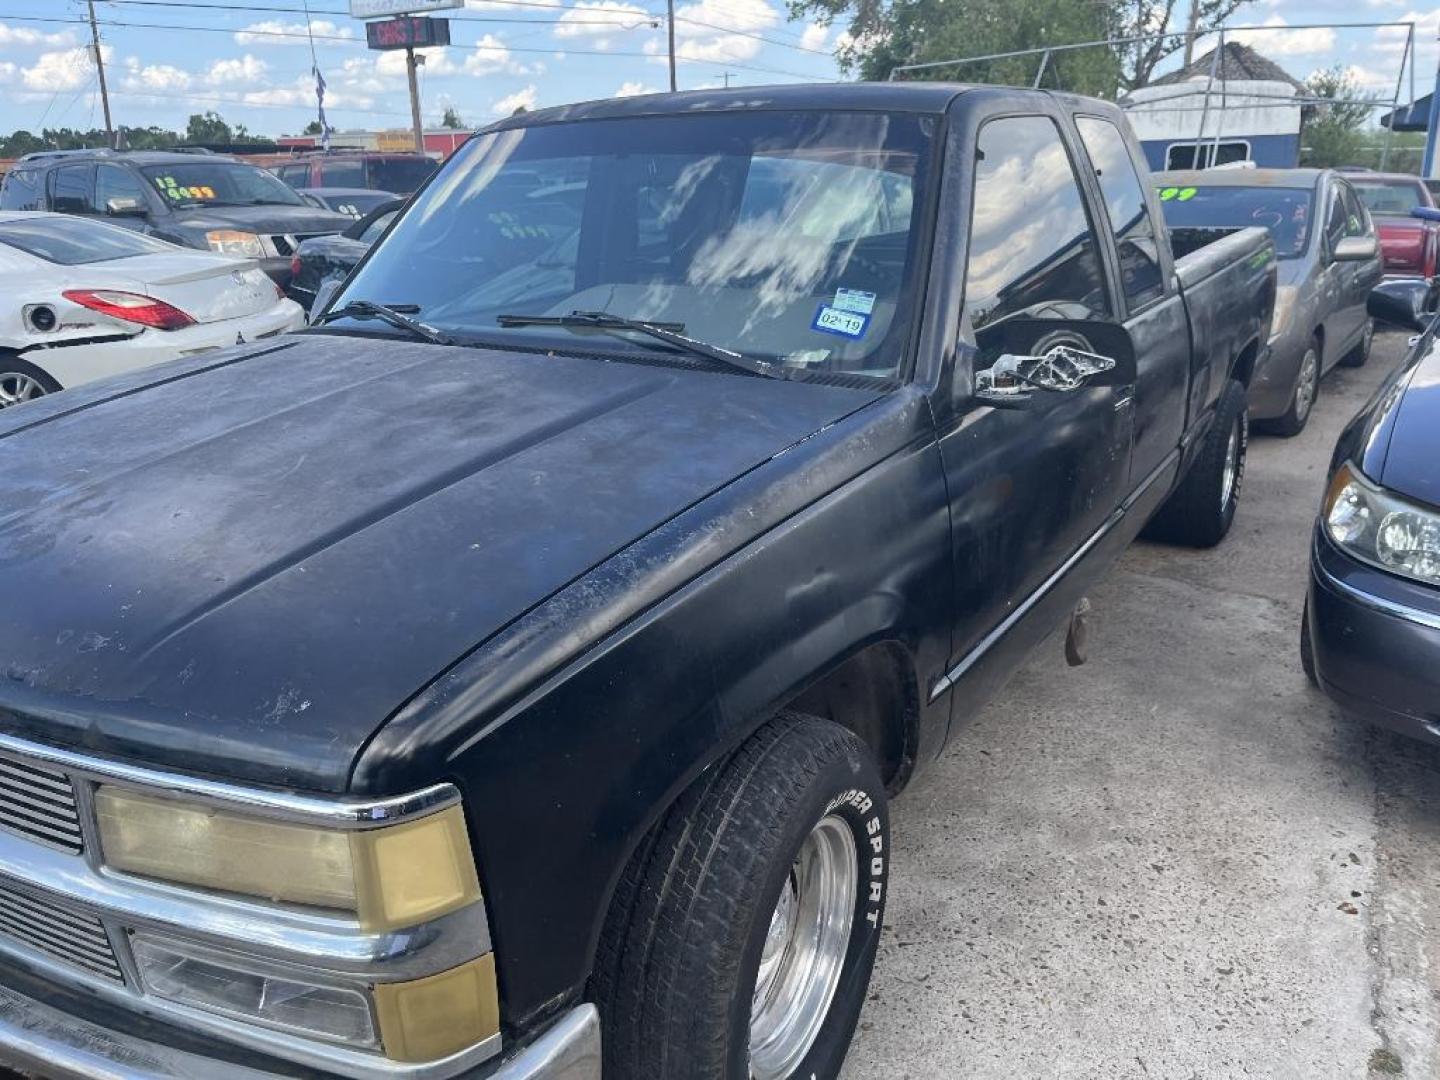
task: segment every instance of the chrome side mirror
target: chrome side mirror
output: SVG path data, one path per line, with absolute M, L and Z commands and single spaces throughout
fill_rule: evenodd
M 106 200 L 106 211 L 109 216 L 119 217 L 144 216 L 146 209 L 141 199 L 133 196 L 115 196 Z
M 1379 250 L 1377 237 L 1371 236 L 1345 236 L 1336 243 L 1332 256 L 1335 262 L 1365 261 L 1375 257 Z
M 976 374 L 976 395 L 988 400 L 997 398 L 1018 399 L 1029 389 L 1040 389 L 1061 392 L 1073 392 L 1079 389 L 1092 377 L 1115 370 L 1117 361 L 1100 354 L 1062 345 L 1053 347 L 1041 356 L 1020 356 L 1003 353 L 990 368 Z

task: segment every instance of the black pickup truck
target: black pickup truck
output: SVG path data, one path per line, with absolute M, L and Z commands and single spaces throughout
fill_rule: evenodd
M 866 997 L 891 870 L 888 800 L 934 757 L 1145 525 L 1182 542 L 1218 543 L 1236 511 L 1246 446 L 1245 386 L 1268 334 L 1276 268 L 1268 234 L 1249 229 L 1174 261 L 1137 144 L 1112 105 L 1052 93 L 920 84 L 753 88 L 592 103 L 512 117 L 474 138 L 417 195 L 312 328 L 281 340 L 154 368 L 4 412 L 0 433 L 0 1060 L 37 1075 L 135 1077 L 628 1078 L 833 1077 Z

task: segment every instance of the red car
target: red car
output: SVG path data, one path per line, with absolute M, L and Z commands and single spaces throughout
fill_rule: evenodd
M 1409 216 L 1414 207 L 1436 208 L 1435 198 L 1420 177 L 1404 174 L 1358 173 L 1347 175 L 1348 179 L 1374 219 L 1381 244 L 1385 276 L 1396 277 L 1435 279 L 1440 251 L 1440 225 Z

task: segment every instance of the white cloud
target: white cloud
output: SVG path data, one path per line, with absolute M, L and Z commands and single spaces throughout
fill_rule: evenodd
M 1245 44 L 1269 57 L 1304 56 L 1316 56 L 1329 53 L 1335 48 L 1336 38 L 1335 31 L 1327 27 L 1314 27 L 1283 29 L 1289 25 L 1283 16 L 1273 15 L 1264 20 L 1260 26 L 1277 28 L 1272 30 L 1241 30 L 1227 31 L 1226 40 Z M 1215 45 L 1213 36 L 1196 46 L 1197 56 Z
M 183 91 L 190 88 L 193 80 L 190 73 L 168 64 L 147 65 L 143 66 L 127 63 L 128 73 L 123 81 L 123 85 L 126 90 L 134 92 L 144 91 L 161 92 Z
M 19 76 L 20 70 L 18 66 L 12 62 L 0 62 L 0 85 L 11 83 Z
M 800 40 L 800 45 L 805 48 L 819 50 L 824 49 L 829 35 L 829 28 L 821 25 L 812 23 L 805 28 Z
M 22 46 L 29 47 L 44 46 L 56 48 L 75 45 L 75 38 L 71 32 L 46 33 L 29 27 L 14 27 L 0 22 L 0 47 L 13 46 Z
M 316 105 L 314 79 L 308 74 L 299 75 L 291 84 L 250 90 L 240 95 L 236 100 L 241 103 L 262 106 L 278 105 L 312 107 Z M 375 100 L 367 95 L 330 89 L 326 95 L 326 109 L 355 108 L 369 108 Z
M 780 22 L 780 13 L 765 0 L 699 0 L 679 7 L 676 12 L 677 56 L 686 59 L 707 62 L 743 61 L 752 58 L 761 50 L 762 42 L 750 35 L 769 29 Z M 646 44 L 645 51 L 658 55 L 661 51 L 659 43 L 652 40 Z
M 528 110 L 533 109 L 537 103 L 538 91 L 536 85 L 529 85 L 521 90 L 501 98 L 492 105 L 492 112 L 497 115 L 504 116 L 514 113 L 517 108 L 523 107 Z
M 416 54 L 424 58 L 422 70 L 427 77 L 444 77 L 458 73 L 460 69 L 451 56 L 450 50 L 445 47 L 416 49 Z M 375 70 L 380 76 L 401 77 L 406 76 L 406 53 L 402 50 L 379 52 L 375 62 Z
M 654 21 L 642 7 L 617 0 L 582 0 L 572 8 L 565 11 L 558 20 L 553 35 L 558 38 L 592 38 L 590 44 L 599 49 L 608 48 L 611 39 L 615 34 L 649 27 Z
M 35 65 L 21 69 L 21 79 L 26 89 L 51 92 L 79 90 L 94 76 L 95 68 L 89 48 L 78 48 L 42 53 L 38 56 Z M 111 63 L 113 50 L 109 45 L 101 45 L 101 56 L 107 64 Z
M 212 85 L 220 85 L 238 83 L 254 83 L 259 81 L 265 76 L 269 66 L 266 62 L 247 53 L 242 57 L 218 60 L 213 63 L 207 72 L 206 81 Z
M 289 46 L 308 47 L 307 27 L 305 22 L 286 23 L 279 20 L 264 20 L 247 26 L 234 34 L 235 41 L 242 45 Z M 318 38 L 340 37 L 350 39 L 356 36 L 354 29 L 347 25 L 342 26 L 326 19 L 313 19 L 310 24 L 310 31 Z
M 611 95 L 618 98 L 651 94 L 661 92 L 656 88 L 637 81 L 626 81 Z

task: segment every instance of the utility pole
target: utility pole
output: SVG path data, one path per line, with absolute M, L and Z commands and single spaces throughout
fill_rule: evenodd
M 724 86 L 727 90 L 730 85 L 730 79 L 735 74 L 724 70 L 722 73 L 722 77 L 724 81 Z
M 418 57 L 412 47 L 406 47 L 406 60 L 415 147 L 417 153 L 424 154 L 425 150 L 417 74 L 418 66 L 425 61 L 423 55 Z
M 671 92 L 677 92 L 675 29 L 675 7 L 674 0 L 667 0 L 668 53 L 669 67 L 669 83 Z
M 97 68 L 99 86 L 107 135 L 107 148 L 115 149 L 115 140 L 100 42 L 93 0 L 87 0 L 94 55 Z
M 1187 28 L 1185 40 L 1183 65 L 1188 68 L 1192 61 L 1194 47 L 1199 21 L 1199 0 L 1191 0 L 1188 11 Z

